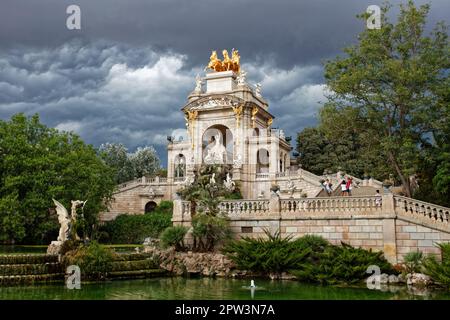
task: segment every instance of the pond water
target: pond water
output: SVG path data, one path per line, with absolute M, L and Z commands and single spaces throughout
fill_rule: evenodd
M 38 299 L 42 300 L 65 299 L 111 300 L 118 299 L 122 300 L 131 299 L 155 299 L 159 300 L 198 299 L 204 300 L 213 299 L 262 299 L 275 300 L 280 299 L 287 300 L 294 299 L 307 300 L 312 299 L 323 300 L 351 300 L 355 299 L 368 300 L 375 299 L 379 300 L 388 299 L 450 299 L 450 293 L 438 290 L 427 292 L 419 291 L 414 294 L 405 287 L 391 288 L 395 292 L 375 290 L 370 290 L 366 288 L 357 288 L 322 286 L 305 284 L 294 281 L 285 281 L 255 280 L 257 288 L 253 290 L 249 288 L 250 280 L 226 279 L 166 277 L 148 279 L 132 280 L 119 280 L 101 283 L 82 283 L 81 289 L 67 289 L 63 283 L 40 285 L 8 287 L 0 287 L 0 299 Z
M 48 245 L 0 245 L 0 255 L 3 254 L 45 254 L 47 250 Z M 142 247 L 142 245 L 104 245 L 110 248 L 117 252 L 127 253 L 131 252 L 135 252 L 135 247 Z

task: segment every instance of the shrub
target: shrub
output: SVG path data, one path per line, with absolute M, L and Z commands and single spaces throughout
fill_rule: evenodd
M 65 255 L 67 252 L 72 251 L 76 249 L 83 244 L 83 241 L 79 240 L 71 240 L 64 241 L 61 247 L 60 252 L 61 255 Z
M 173 211 L 173 202 L 171 201 L 161 201 L 160 203 L 151 214 L 156 213 L 164 213 L 169 214 L 171 215 Z
M 405 271 L 408 273 L 414 273 L 421 272 L 423 259 L 424 261 L 423 253 L 419 251 L 408 252 L 404 257 L 404 261 Z
M 173 226 L 165 229 L 162 233 L 160 238 L 163 247 L 175 246 L 176 251 L 177 250 L 182 250 L 185 248 L 184 243 L 184 237 L 186 234 L 188 230 L 188 228 L 184 226 Z
M 194 241 L 194 249 L 201 251 L 212 251 L 217 243 L 231 236 L 231 231 L 229 227 L 229 221 L 226 217 L 218 216 L 213 216 L 202 213 L 198 213 L 193 217 L 192 222 Z
M 111 270 L 115 255 L 113 251 L 100 245 L 96 241 L 92 241 L 89 245 L 82 245 L 76 249 L 68 252 L 63 257 L 62 262 L 65 268 L 70 265 L 76 265 L 80 267 L 82 278 L 98 280 L 105 279 L 107 275 Z
M 442 243 L 437 245 L 441 251 L 441 256 L 442 260 L 440 263 L 435 256 L 430 256 L 423 260 L 423 264 L 426 275 L 427 274 L 436 282 L 449 289 L 450 289 L 450 243 Z
M 319 237 L 309 237 L 305 239 L 292 240 L 292 237 L 288 237 L 282 238 L 279 231 L 272 234 L 265 229 L 266 238 L 256 238 L 244 237 L 239 240 L 234 240 L 230 242 L 223 248 L 223 252 L 233 260 L 240 269 L 261 272 L 281 272 L 297 268 L 303 263 L 314 253 L 312 247 L 308 245 L 308 241 L 323 244 L 328 242 L 322 239 L 318 241 Z
M 342 246 L 336 246 L 332 245 L 326 246 L 324 250 L 316 255 L 316 261 L 308 260 L 307 263 L 303 264 L 296 270 L 291 271 L 299 280 L 315 282 L 323 284 L 350 283 L 355 283 L 367 278 L 366 269 L 371 265 L 375 265 L 379 266 L 382 273 L 388 273 L 392 274 L 397 273 L 384 257 L 382 252 L 374 252 L 360 248 L 355 248 L 342 242 Z
M 146 237 L 158 238 L 162 231 L 171 225 L 171 221 L 173 205 L 171 201 L 162 201 L 160 205 L 152 212 L 144 215 L 131 215 L 125 214 L 118 216 L 115 220 L 106 222 L 98 232 L 102 235 L 101 241 L 103 242 L 121 244 L 138 243 L 142 243 Z

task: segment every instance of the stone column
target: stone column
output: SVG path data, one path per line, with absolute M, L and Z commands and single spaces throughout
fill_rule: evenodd
M 182 202 L 180 199 L 177 199 L 173 200 L 173 212 L 172 219 L 173 225 L 183 225 L 183 219 L 182 206 Z
M 273 192 L 271 192 L 269 206 L 269 214 L 272 215 L 278 215 L 278 217 L 281 213 L 281 206 L 280 199 L 279 195 Z
M 188 231 L 185 236 L 184 241 L 185 245 L 190 246 L 193 244 L 192 225 L 192 221 L 191 212 L 185 213 L 187 212 L 183 212 L 183 205 L 182 200 L 176 198 L 173 202 L 173 213 L 172 220 L 173 226 L 184 226 L 188 228 Z
M 278 230 L 281 232 L 281 208 L 280 197 L 278 194 L 271 191 L 271 193 L 269 201 L 269 215 L 273 217 L 277 217 L 278 219 L 279 220 L 274 220 L 269 224 L 271 225 L 270 230 L 271 233 L 274 234 L 274 232 Z
M 389 262 L 393 264 L 397 263 L 396 233 L 395 207 L 394 201 L 393 194 L 382 194 L 382 209 L 383 215 L 387 216 L 383 221 L 383 248 L 384 254 L 386 258 Z

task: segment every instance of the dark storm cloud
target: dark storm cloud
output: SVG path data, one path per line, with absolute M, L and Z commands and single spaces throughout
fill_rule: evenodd
M 305 0 L 273 0 L 269 1 L 253 0 L 231 0 L 225 1 L 203 0 L 186 1 L 178 0 L 63 0 L 3 0 L 0 12 L 1 29 L 0 42 L 2 46 L 14 44 L 55 45 L 76 36 L 80 36 L 93 39 L 104 38 L 114 41 L 130 43 L 134 45 L 150 45 L 161 50 L 171 50 L 189 55 L 189 62 L 195 65 L 203 63 L 210 49 L 238 47 L 246 59 L 253 60 L 261 56 L 273 56 L 278 66 L 287 67 L 298 64 L 315 64 L 340 52 L 342 46 L 353 42 L 355 36 L 364 26 L 362 21 L 355 19 L 355 15 L 364 11 L 369 4 L 381 4 L 383 1 L 365 0 L 323 0 L 319 1 Z M 82 31 L 70 31 L 65 28 L 65 9 L 70 4 L 78 4 L 82 11 Z M 450 0 L 434 0 L 432 4 L 432 20 L 447 19 L 447 14 L 450 10 Z M 392 4 L 398 4 L 400 0 L 393 0 Z M 416 3 L 424 3 L 429 1 L 420 0 Z
M 41 0 L 37 1 L 2 0 L 0 11 L 0 118 L 6 119 L 16 112 L 39 113 L 46 124 L 65 130 L 74 130 L 88 142 L 97 146 L 105 142 L 121 142 L 132 148 L 153 143 L 164 160 L 165 136 L 173 130 L 184 126 L 183 116 L 179 110 L 194 85 L 195 75 L 201 71 L 208 59 L 211 49 L 238 48 L 251 83 L 262 82 L 264 97 L 269 100 L 271 112 L 277 117 L 274 125 L 286 129 L 286 135 L 293 135 L 304 127 L 315 124 L 317 111 L 324 99 L 323 69 L 320 62 L 341 53 L 342 48 L 356 41 L 356 36 L 364 27 L 364 23 L 354 17 L 370 4 L 382 4 L 371 0 L 274 1 L 246 0 L 213 1 L 209 0 L 184 1 L 166 0 L 151 1 L 135 0 L 70 0 Z M 66 7 L 71 4 L 79 4 L 82 15 L 82 30 L 70 31 L 66 29 Z M 430 25 L 447 18 L 446 13 L 450 11 L 450 1 L 434 0 L 429 18 Z

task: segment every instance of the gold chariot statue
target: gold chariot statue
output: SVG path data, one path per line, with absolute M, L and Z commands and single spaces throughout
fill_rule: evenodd
M 212 51 L 210 58 L 209 64 L 208 64 L 207 68 L 218 72 L 223 71 L 227 71 L 231 70 L 239 74 L 240 68 L 240 57 L 238 51 L 233 48 L 231 58 L 230 58 L 227 50 L 222 51 L 223 58 L 222 62 L 218 57 L 216 51 Z

